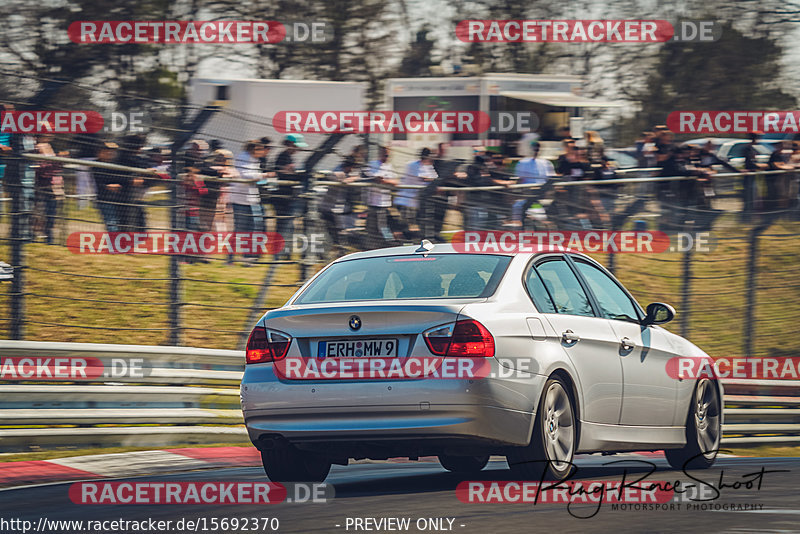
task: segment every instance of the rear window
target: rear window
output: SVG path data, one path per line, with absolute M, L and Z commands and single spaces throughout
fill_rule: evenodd
M 296 300 L 294 304 L 326 303 L 365 300 L 437 299 L 449 298 L 483 298 L 493 294 L 511 260 L 509 256 L 477 254 L 441 254 L 424 257 L 418 255 L 381 257 L 350 260 L 332 265 L 316 278 Z

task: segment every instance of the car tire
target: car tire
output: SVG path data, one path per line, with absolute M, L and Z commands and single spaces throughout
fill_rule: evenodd
M 261 451 L 262 463 L 266 474 L 271 482 L 323 482 L 330 471 L 332 463 L 324 457 L 299 451 L 293 447 L 283 447 Z
M 577 420 L 574 402 L 569 388 L 561 378 L 555 376 L 548 379 L 544 386 L 535 418 L 534 428 L 529 446 L 515 449 L 507 455 L 508 466 L 519 476 L 526 480 L 537 480 L 541 479 L 559 481 L 565 479 L 573 470 L 572 463 L 577 445 Z
M 487 464 L 489 459 L 489 455 L 475 456 L 440 455 L 438 458 L 441 465 L 447 470 L 455 473 L 468 474 L 480 472 Z
M 673 468 L 678 469 L 690 468 L 695 469 L 706 469 L 712 466 L 715 461 L 720 444 L 721 431 L 722 407 L 718 387 L 709 379 L 700 379 L 697 384 L 694 391 L 685 426 L 686 438 L 686 444 L 683 448 L 665 450 L 666 459 Z

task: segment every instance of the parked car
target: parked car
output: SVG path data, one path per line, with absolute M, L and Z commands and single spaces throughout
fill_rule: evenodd
M 707 358 L 704 352 L 687 340 L 660 327 L 675 316 L 671 306 L 656 302 L 643 309 L 615 277 L 587 255 L 555 250 L 521 254 L 462 253 L 447 245 L 425 243 L 420 247 L 398 247 L 351 254 L 330 263 L 295 293 L 283 307 L 267 312 L 256 325 L 247 344 L 245 370 L 241 386 L 242 407 L 249 437 L 261 453 L 266 473 L 272 481 L 323 481 L 333 464 L 347 465 L 349 459 L 438 456 L 444 469 L 471 474 L 484 468 L 490 455 L 505 455 L 518 477 L 540 479 L 544 468 L 550 480 L 568 477 L 576 453 L 666 449 L 667 460 L 675 467 L 711 467 L 721 440 L 723 386 L 716 380 L 679 380 L 667 375 L 667 362 L 676 357 Z M 329 380 L 286 375 L 287 362 L 309 364 L 329 360 L 339 366 L 342 357 L 354 360 L 379 357 L 400 362 L 413 358 L 431 358 L 440 366 L 476 357 L 488 370 L 484 377 L 446 379 L 427 375 L 413 379 L 384 379 L 337 376 Z
M 707 142 L 711 142 L 714 146 L 714 152 L 717 157 L 738 169 L 743 168 L 745 150 L 750 141 L 746 139 L 732 138 L 705 137 L 707 138 L 697 138 L 682 142 L 682 146 L 692 145 L 701 147 L 705 146 Z M 762 141 L 756 145 L 756 149 L 759 153 L 756 158 L 759 163 L 767 163 L 771 154 L 775 147 L 772 141 Z
M 744 168 L 745 156 L 745 151 L 750 142 L 746 140 L 738 140 L 725 142 L 717 149 L 716 156 L 737 168 Z M 767 144 L 759 143 L 754 146 L 758 152 L 755 160 L 760 163 L 767 163 L 774 148 L 775 147 Z

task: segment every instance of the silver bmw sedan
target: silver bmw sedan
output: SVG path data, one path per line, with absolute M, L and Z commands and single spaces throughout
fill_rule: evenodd
M 460 253 L 448 244 L 400 247 L 350 254 L 329 264 L 298 290 L 283 307 L 265 313 L 252 331 L 246 349 L 246 367 L 241 386 L 242 409 L 250 439 L 261 452 L 266 473 L 272 481 L 324 481 L 332 464 L 347 465 L 349 459 L 437 456 L 445 469 L 466 474 L 483 469 L 490 455 L 504 455 L 517 475 L 526 479 L 562 480 L 571 473 L 575 453 L 665 450 L 668 462 L 675 467 L 707 468 L 713 464 L 720 444 L 722 417 L 722 386 L 712 378 L 680 379 L 667 371 L 672 358 L 708 359 L 704 352 L 687 340 L 658 326 L 671 320 L 675 312 L 668 304 L 652 303 L 643 310 L 627 290 L 601 265 L 583 254 L 554 250 L 523 254 Z

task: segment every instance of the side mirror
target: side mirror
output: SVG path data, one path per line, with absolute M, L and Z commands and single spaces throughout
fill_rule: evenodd
M 642 322 L 644 326 L 655 324 L 662 324 L 670 322 L 675 317 L 676 311 L 672 306 L 664 303 L 650 303 L 646 309 L 646 316 Z

